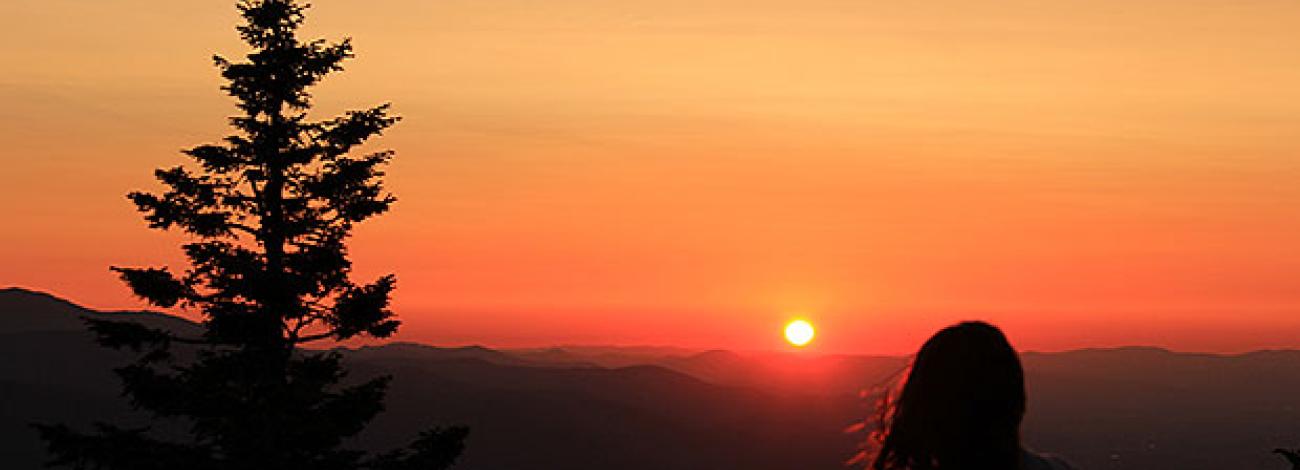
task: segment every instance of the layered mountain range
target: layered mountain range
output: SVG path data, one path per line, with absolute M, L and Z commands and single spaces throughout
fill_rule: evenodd
M 862 394 L 889 384 L 908 363 L 904 357 L 703 351 L 654 347 L 574 346 L 520 350 L 473 347 L 444 348 L 410 342 L 341 349 L 353 378 L 393 375 L 386 409 L 353 444 L 365 448 L 389 448 L 421 429 L 440 424 L 466 424 L 472 428 L 461 469 L 841 469 L 865 436 L 845 430 L 873 415 L 871 400 Z M 1031 400 L 1024 427 L 1025 441 L 1034 448 L 1059 454 L 1086 469 L 1285 469 L 1288 464 L 1269 452 L 1276 447 L 1300 447 L 1300 351 L 1263 351 L 1237 355 L 1179 353 L 1155 348 L 1136 347 L 1023 354 Z M 124 403 L 111 369 L 130 361 L 130 356 L 96 346 L 80 319 L 88 317 L 128 319 L 186 334 L 196 334 L 200 325 L 159 312 L 107 312 L 91 310 L 45 293 L 12 288 L 0 290 L 0 459 L 6 469 L 40 468 L 43 450 L 28 422 L 60 422 L 83 426 L 98 420 L 148 422 Z

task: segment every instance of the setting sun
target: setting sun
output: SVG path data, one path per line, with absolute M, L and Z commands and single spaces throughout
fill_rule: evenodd
M 801 347 L 806 345 L 811 342 L 815 335 L 815 331 L 811 323 L 805 320 L 795 320 L 788 323 L 784 331 L 786 340 L 793 345 Z
M 628 470 L 709 468 L 865 470 L 914 466 L 1002 470 L 1300 468 L 1300 137 L 1300 0 L 871 1 L 867 0 L 385 0 L 0 0 L 0 170 L 0 342 L 0 468 L 153 468 L 182 459 L 192 468 L 382 468 Z

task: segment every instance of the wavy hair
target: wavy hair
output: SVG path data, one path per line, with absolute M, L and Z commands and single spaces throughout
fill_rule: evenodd
M 880 430 L 870 437 L 875 456 L 868 468 L 872 470 L 1016 470 L 1021 465 L 1020 424 L 1025 410 L 1026 396 L 1022 367 L 1018 355 L 1002 332 L 995 326 L 982 322 L 963 322 L 943 329 L 927 340 L 916 355 L 902 385 L 893 395 L 882 400 Z

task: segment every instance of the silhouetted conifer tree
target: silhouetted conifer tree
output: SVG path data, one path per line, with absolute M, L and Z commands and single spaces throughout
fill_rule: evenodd
M 205 335 L 196 339 L 132 323 L 95 320 L 89 323 L 102 345 L 139 352 L 139 361 L 117 370 L 131 405 L 154 416 L 156 425 L 174 421 L 179 429 L 170 431 L 99 424 L 89 434 L 62 426 L 37 426 L 53 457 L 50 464 L 85 469 L 441 469 L 450 467 L 462 450 L 465 427 L 441 428 L 422 433 L 408 448 L 376 456 L 342 448 L 343 440 L 358 433 L 381 409 L 388 378 L 346 382 L 338 353 L 301 350 L 299 346 L 313 340 L 392 336 L 399 324 L 388 307 L 395 280 L 390 274 L 368 284 L 354 284 L 345 243 L 354 224 L 385 212 L 395 200 L 381 185 L 382 168 L 392 156 L 390 150 L 357 156 L 351 151 L 398 121 L 384 105 L 322 121 L 309 120 L 310 88 L 354 55 L 349 42 L 303 41 L 296 36 L 306 7 L 291 0 L 244 0 L 237 5 L 245 22 L 236 29 L 252 50 L 243 62 L 214 58 L 242 114 L 229 120 L 236 132 L 218 144 L 202 145 L 183 152 L 198 164 L 193 168 L 181 166 L 155 171 L 166 190 L 159 194 L 136 192 L 129 195 L 153 228 L 183 230 L 193 240 L 182 247 L 191 265 L 182 273 L 163 268 L 113 268 L 138 296 L 159 307 L 181 306 L 203 313 Z M 192 344 L 177 355 L 177 344 Z

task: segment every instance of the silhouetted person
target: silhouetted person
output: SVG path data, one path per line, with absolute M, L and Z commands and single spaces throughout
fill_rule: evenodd
M 901 389 L 884 410 L 882 434 L 877 436 L 878 452 L 870 467 L 874 470 L 1067 470 L 1073 468 L 1058 458 L 1039 455 L 1024 449 L 1020 441 L 1020 426 L 1027 402 L 1022 367 L 1018 355 L 999 328 L 983 322 L 963 322 L 943 329 L 930 338 L 919 350 Z
M 1293 469 L 1300 470 L 1300 452 L 1282 448 L 1278 448 L 1272 452 L 1282 455 L 1291 464 Z

